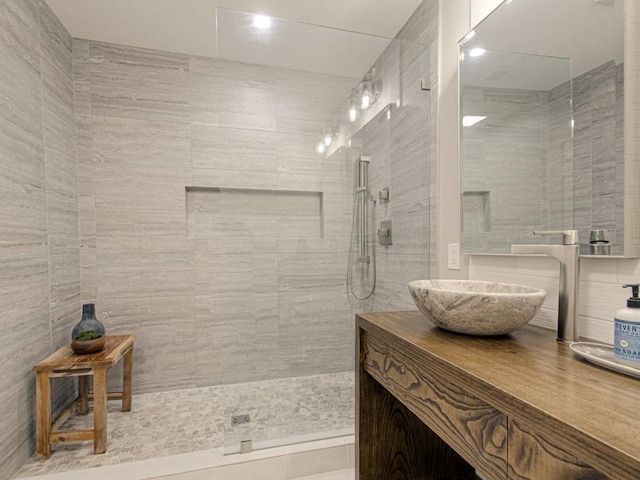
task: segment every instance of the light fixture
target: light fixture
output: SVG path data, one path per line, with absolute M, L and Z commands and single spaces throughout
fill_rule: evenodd
M 367 110 L 373 103 L 373 86 L 371 80 L 371 75 L 367 74 L 364 78 L 360 85 L 360 109 Z
M 339 131 L 339 127 L 332 122 L 327 122 L 326 126 L 322 130 L 319 138 L 316 145 L 316 152 L 320 154 L 325 153 L 327 149 L 332 143 L 338 139 Z
M 323 144 L 326 146 L 332 145 L 331 144 L 333 140 L 333 136 L 331 131 L 329 127 L 327 127 L 323 130 L 322 138 Z
M 472 49 L 469 52 L 469 56 L 472 57 L 479 57 L 485 54 L 486 52 L 485 48 L 477 47 Z
M 355 89 L 352 89 L 351 95 L 349 96 L 348 103 L 348 113 L 350 122 L 354 122 L 358 119 L 359 115 L 357 93 Z
M 358 86 L 358 97 L 359 108 L 362 110 L 366 110 L 372 106 L 377 101 L 381 91 L 379 81 L 376 77 L 376 73 L 375 66 L 373 66 L 370 71 L 366 73 L 364 77 Z
M 271 24 L 271 18 L 267 16 L 263 15 L 254 15 L 253 20 L 253 25 L 257 28 L 262 30 L 266 30 L 270 28 Z
M 462 123 L 463 127 L 470 127 L 478 123 L 487 118 L 487 116 L 477 116 L 465 115 L 464 117 L 463 115 Z

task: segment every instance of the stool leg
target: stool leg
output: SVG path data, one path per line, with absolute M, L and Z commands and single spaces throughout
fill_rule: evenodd
M 83 415 L 87 415 L 89 412 L 88 396 L 89 394 L 89 375 L 78 376 L 78 381 L 79 401 L 77 410 L 79 414 Z
M 133 345 L 129 352 L 124 356 L 123 363 L 123 390 L 122 411 L 131 411 L 132 407 L 132 397 L 133 375 Z
M 49 439 L 51 430 L 51 395 L 50 380 L 48 372 L 36 372 L 36 401 L 37 431 L 37 454 L 45 458 L 50 458 L 51 451 Z
M 94 368 L 93 373 L 94 390 L 93 394 L 94 416 L 94 453 L 97 454 L 105 453 L 107 448 L 107 377 L 105 368 Z

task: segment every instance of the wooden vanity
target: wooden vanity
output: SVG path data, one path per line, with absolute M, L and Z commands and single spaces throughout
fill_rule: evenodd
M 442 330 L 432 325 L 418 312 L 357 314 L 357 438 L 356 469 L 359 480 L 445 479 L 618 480 L 640 480 L 640 380 L 609 371 L 575 358 L 567 344 L 555 342 L 555 332 L 528 325 L 506 336 L 491 338 L 463 336 Z

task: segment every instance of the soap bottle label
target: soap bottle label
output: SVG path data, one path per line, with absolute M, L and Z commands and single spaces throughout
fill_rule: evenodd
M 615 323 L 614 348 L 614 354 L 617 359 L 629 362 L 638 362 L 640 365 L 640 323 L 621 320 L 616 318 Z

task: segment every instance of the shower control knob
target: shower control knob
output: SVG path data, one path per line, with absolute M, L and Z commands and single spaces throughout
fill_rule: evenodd
M 383 246 L 388 246 L 392 245 L 391 228 L 391 220 L 387 220 L 380 223 L 380 227 L 377 232 L 379 244 Z

